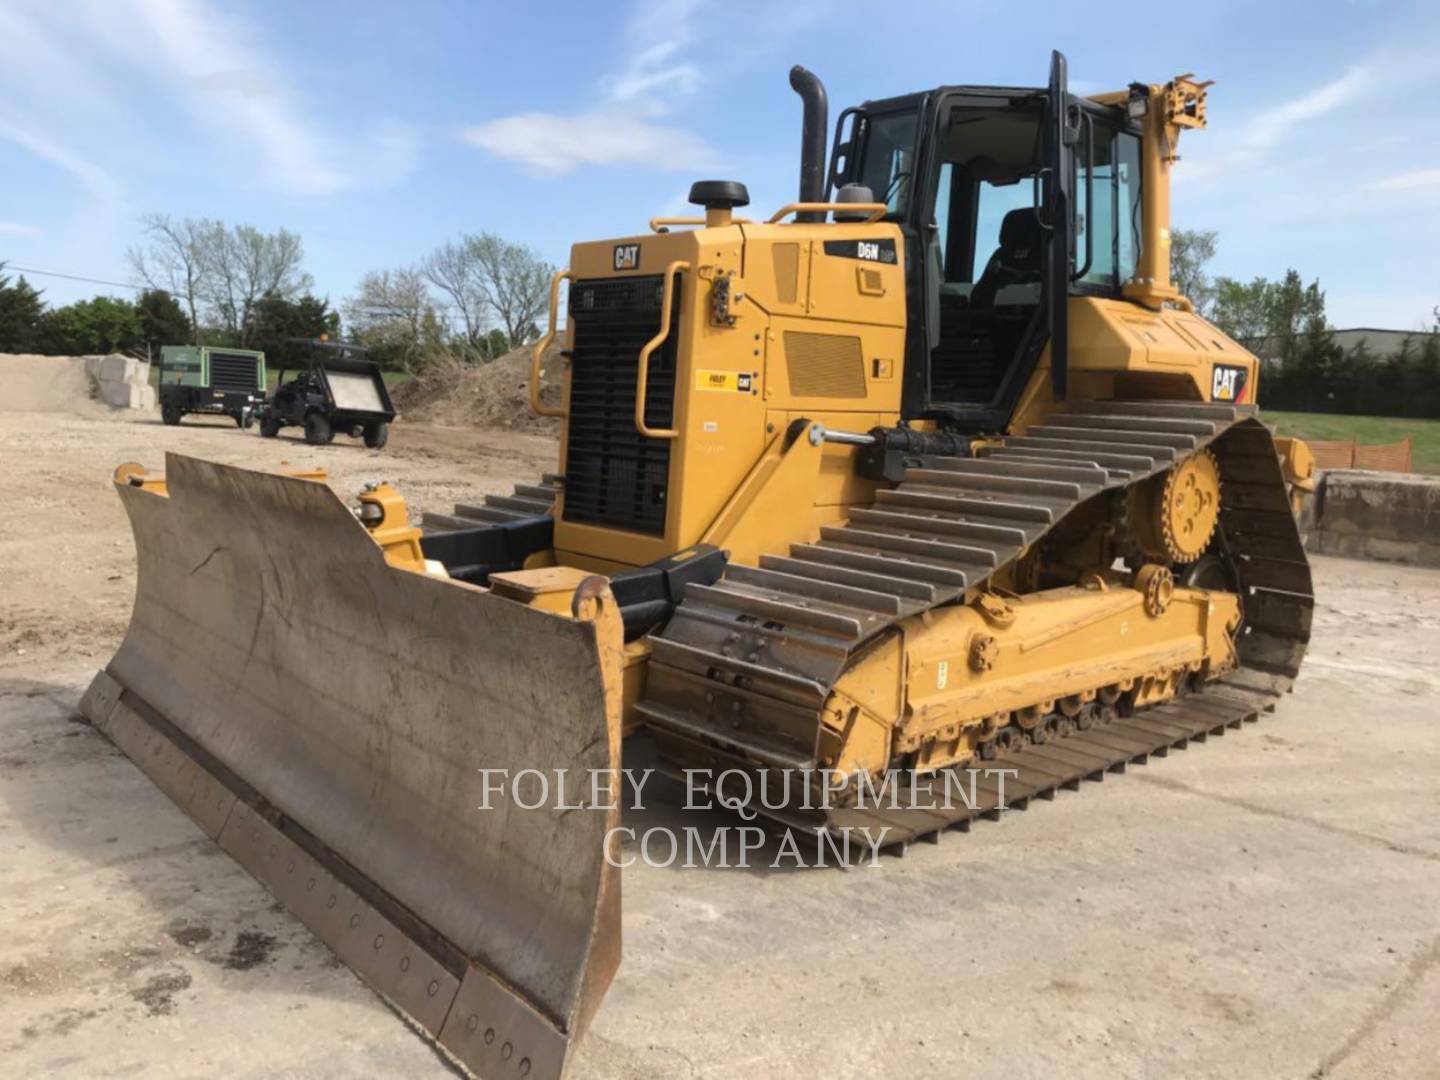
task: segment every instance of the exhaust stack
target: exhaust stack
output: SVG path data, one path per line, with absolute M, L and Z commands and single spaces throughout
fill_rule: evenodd
M 828 99 L 824 86 L 818 77 L 802 66 L 796 65 L 790 71 L 790 84 L 803 101 L 803 118 L 799 198 L 801 202 L 825 202 Z M 796 215 L 796 221 L 824 221 L 824 212 L 804 212 Z

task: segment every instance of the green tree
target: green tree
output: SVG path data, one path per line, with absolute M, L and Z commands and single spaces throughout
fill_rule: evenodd
M 0 262 L 0 352 L 24 353 L 34 351 L 37 346 L 37 336 L 44 309 L 41 292 L 33 288 L 23 276 L 13 280 L 4 273 L 5 263 Z
M 135 305 L 140 320 L 142 340 L 148 344 L 153 354 L 158 357 L 161 346 L 184 344 L 192 340 L 193 329 L 189 317 L 177 298 L 167 291 L 156 289 L 146 289 L 139 297 Z
M 1414 390 L 1413 398 L 1408 402 L 1413 411 L 1408 415 L 1431 418 L 1440 418 L 1440 333 L 1430 333 L 1423 336 L 1414 363 L 1414 373 L 1411 380 Z
M 41 351 L 54 355 L 76 355 L 133 351 L 143 344 L 140 316 L 134 305 L 127 300 L 106 296 L 98 296 L 47 311 L 42 318 L 38 330 L 38 340 Z
M 1189 299 L 1197 311 L 1208 316 L 1214 300 L 1214 288 L 1205 269 L 1216 253 L 1218 242 L 1218 233 L 1212 230 L 1173 229 L 1171 235 L 1170 262 L 1171 283 L 1181 294 Z
M 1347 412 L 1357 415 L 1385 415 L 1390 406 L 1389 398 L 1391 391 L 1381 376 L 1382 366 L 1380 359 L 1372 352 L 1366 340 L 1362 338 L 1346 352 L 1336 376 L 1336 398 L 1345 404 Z
M 1228 335 L 1259 355 L 1266 350 L 1270 324 L 1273 284 L 1261 276 L 1247 283 L 1227 277 L 1218 277 L 1213 284 L 1213 304 L 1208 317 Z
M 512 344 L 511 340 L 506 331 L 498 328 L 493 328 L 477 343 L 477 350 L 481 358 L 486 362 L 500 358 L 510 351 Z
M 340 322 L 338 313 L 330 309 L 328 299 L 319 298 L 307 293 L 293 300 L 272 292 L 262 296 L 251 305 L 251 321 L 242 339 L 245 347 L 264 351 L 269 362 L 296 358 L 298 354 L 292 339 L 299 338 L 312 339 L 327 336 L 333 339 L 338 337 Z
M 1401 342 L 1399 348 L 1386 358 L 1379 370 L 1381 382 L 1385 389 L 1385 401 L 1383 407 L 1373 412 L 1374 415 L 1415 416 L 1413 403 L 1424 390 L 1417 383 L 1419 372 L 1417 343 L 1412 336 L 1408 335 Z
M 1307 411 L 1328 412 L 1347 412 L 1346 402 L 1337 393 L 1337 377 L 1344 358 L 1343 350 L 1336 344 L 1324 312 L 1324 295 L 1316 282 L 1298 292 L 1298 308 L 1289 306 L 1288 299 L 1282 301 L 1282 307 L 1277 312 L 1277 326 L 1285 325 L 1278 320 L 1286 318 L 1298 319 L 1297 328 L 1282 347 L 1282 360 L 1288 377 L 1298 394 L 1301 408 Z M 1291 274 L 1298 283 L 1299 275 L 1291 270 L 1283 287 L 1288 298 Z
M 1268 334 L 1277 340 L 1277 351 L 1282 361 L 1288 363 L 1303 347 L 1304 334 L 1318 323 L 1323 325 L 1325 320 L 1325 298 L 1317 280 L 1305 285 L 1298 271 L 1288 268 L 1284 279 L 1269 289 Z

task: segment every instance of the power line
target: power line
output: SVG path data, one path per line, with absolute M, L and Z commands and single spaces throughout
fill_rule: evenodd
M 6 262 L 4 268 L 23 273 L 57 278 L 91 284 L 130 289 L 139 292 L 152 291 L 180 298 L 170 290 L 159 287 L 129 282 L 121 282 L 74 274 L 28 267 Z M 434 311 L 439 318 L 463 321 L 463 315 L 441 314 L 447 311 L 460 312 L 464 311 L 456 304 L 433 304 Z M 356 306 L 351 309 L 372 314 L 389 314 L 389 309 Z
M 6 262 L 4 268 L 26 273 L 59 278 L 93 284 L 104 285 L 141 291 L 145 291 L 150 287 L 133 283 L 119 282 L 72 274 L 21 266 Z M 154 289 L 158 292 L 169 293 L 166 289 Z

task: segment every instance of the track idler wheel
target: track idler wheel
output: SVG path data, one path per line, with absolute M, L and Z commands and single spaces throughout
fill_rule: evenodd
M 1008 754 L 1019 750 L 1024 747 L 1026 740 L 1024 731 L 1017 725 L 1010 724 L 999 730 L 992 743 L 999 754 Z

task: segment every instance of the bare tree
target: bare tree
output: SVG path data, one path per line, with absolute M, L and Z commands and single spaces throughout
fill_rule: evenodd
M 193 324 L 197 344 L 201 339 L 201 327 L 206 321 L 222 326 L 245 344 L 253 331 L 254 304 L 269 293 L 290 301 L 313 286 L 313 279 L 303 271 L 303 245 L 300 237 L 284 229 L 265 234 L 250 226 L 229 227 L 216 219 L 174 219 L 164 214 L 150 214 L 141 219 L 146 243 L 128 252 L 134 274 L 148 287 L 171 293 L 185 306 Z
M 460 314 L 466 344 L 472 348 L 478 348 L 488 326 L 487 305 L 480 281 L 480 274 L 473 248 L 467 236 L 458 241 L 448 242 L 433 252 L 423 263 L 423 272 L 427 280 L 448 297 Z
M 346 305 L 347 322 L 358 330 L 383 325 L 398 325 L 409 339 L 418 339 L 426 313 L 434 308 L 423 273 L 418 268 L 402 268 L 394 270 L 371 271 L 362 277 L 357 293 Z
M 256 303 L 264 296 L 273 295 L 290 301 L 313 286 L 313 278 L 302 269 L 303 245 L 300 237 L 284 229 L 268 234 L 246 225 L 229 228 L 214 222 L 215 227 L 204 234 L 202 245 L 206 301 L 226 328 L 237 335 L 242 345 L 248 343 L 253 330 L 253 315 Z
M 451 300 L 462 318 L 467 346 L 484 356 L 494 355 L 490 327 L 498 326 L 509 348 L 533 339 L 536 323 L 545 310 L 553 267 L 541 260 L 532 250 L 489 233 L 466 234 L 434 251 L 423 265 L 424 277 Z
M 206 263 L 207 237 L 217 229 L 224 228 L 219 223 L 203 219 L 175 220 L 165 214 L 149 214 L 141 219 L 146 245 L 133 247 L 127 253 L 134 275 L 147 287 L 171 294 L 185 306 L 190 319 L 196 344 L 201 343 L 201 322 L 199 309 L 206 292 L 207 270 Z
M 390 358 L 407 370 L 416 370 L 422 364 L 427 347 L 440 343 L 443 336 L 443 326 L 437 316 L 433 299 L 428 288 L 425 274 L 418 267 L 365 273 L 356 295 L 346 303 L 346 321 L 360 341 Z

